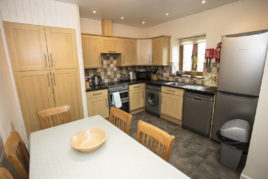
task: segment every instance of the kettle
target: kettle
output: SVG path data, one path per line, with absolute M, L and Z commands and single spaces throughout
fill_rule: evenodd
M 93 76 L 94 83 L 96 86 L 100 85 L 102 80 L 100 76 L 96 75 Z

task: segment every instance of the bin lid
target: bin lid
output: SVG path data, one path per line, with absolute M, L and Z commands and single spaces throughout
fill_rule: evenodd
M 221 127 L 220 131 L 221 135 L 227 138 L 237 141 L 247 143 L 249 139 L 250 125 L 248 121 L 241 119 L 235 119 L 228 121 Z

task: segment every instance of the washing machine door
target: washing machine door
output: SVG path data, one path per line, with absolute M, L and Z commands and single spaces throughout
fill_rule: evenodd
M 159 106 L 159 94 L 151 92 L 147 92 L 146 98 L 148 99 L 146 99 L 147 103 L 148 104 L 152 107 L 156 107 Z

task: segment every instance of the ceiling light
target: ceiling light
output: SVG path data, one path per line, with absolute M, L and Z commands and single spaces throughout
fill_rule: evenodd
M 121 19 L 122 20 L 125 18 L 122 16 Z
M 206 3 L 206 0 L 202 0 L 201 3 L 204 4 Z
M 168 12 L 164 14 L 167 16 L 170 14 Z
M 96 14 L 96 10 L 91 11 L 94 13 L 92 14 Z
M 146 24 L 146 22 L 144 21 L 140 22 L 143 24 Z

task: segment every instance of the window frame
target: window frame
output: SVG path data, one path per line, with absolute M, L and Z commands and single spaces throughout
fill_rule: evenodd
M 192 43 L 193 45 L 193 51 L 198 51 L 198 43 L 201 41 L 206 41 L 206 35 L 204 35 L 200 36 L 192 37 L 180 39 L 181 43 L 180 41 L 179 47 L 179 70 L 182 71 L 183 71 L 183 52 L 184 48 L 183 50 L 185 44 L 184 42 L 187 41 Z M 203 66 L 203 71 L 201 72 L 197 72 L 197 76 L 203 76 L 203 74 L 205 66 Z M 191 73 L 191 71 L 185 71 L 185 74 L 190 75 Z M 192 67 L 191 68 L 192 70 Z

